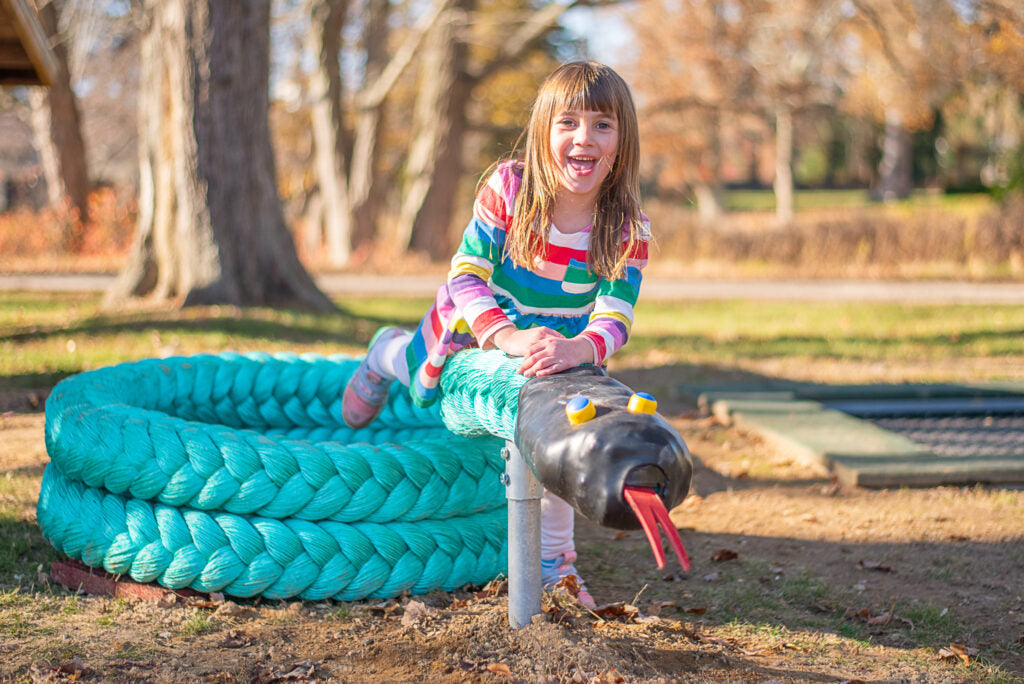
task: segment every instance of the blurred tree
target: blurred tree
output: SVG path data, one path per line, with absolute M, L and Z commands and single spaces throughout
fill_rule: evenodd
M 396 250 L 411 249 L 441 260 L 449 255 L 455 237 L 452 233 L 454 202 L 463 175 L 467 135 L 472 127 L 471 114 L 482 85 L 502 70 L 521 61 L 555 29 L 558 20 L 569 8 L 581 4 L 581 0 L 543 5 L 538 9 L 531 3 L 520 0 L 487 4 L 477 0 L 455 0 L 428 36 L 419 61 L 420 83 L 413 114 L 413 134 L 406 163 L 402 205 L 395 241 Z M 487 36 L 487 30 L 493 31 L 493 23 L 478 20 L 485 10 L 504 12 L 506 17 L 497 36 Z M 490 45 L 492 49 L 475 51 L 471 48 L 478 43 Z M 535 94 L 536 82 L 530 90 Z
M 347 264 L 352 247 L 370 242 L 376 236 L 376 222 L 382 195 L 380 188 L 380 136 L 383 123 L 385 101 L 398 79 L 417 53 L 421 43 L 448 4 L 448 0 L 439 0 L 408 35 L 392 57 L 388 53 L 390 0 L 366 0 L 361 7 L 363 69 L 361 83 L 353 84 L 352 115 L 347 117 L 341 63 L 341 34 L 349 13 L 349 0 L 308 0 L 310 18 L 309 49 L 316 57 L 316 66 L 309 78 L 316 175 L 321 201 L 323 231 L 330 264 L 340 266 Z
M 838 62 L 834 59 L 833 38 L 842 19 L 839 0 L 778 2 L 767 0 L 644 0 L 631 19 L 640 37 L 637 61 L 629 77 L 643 96 L 646 137 L 663 143 L 652 147 L 665 151 L 656 162 L 664 181 L 689 183 L 694 189 L 702 219 L 712 222 L 721 211 L 723 148 L 728 131 L 750 129 L 753 115 L 774 123 L 776 144 L 775 190 L 778 219 L 787 223 L 792 217 L 794 120 L 804 111 L 833 103 L 837 96 Z
M 882 153 L 874 196 L 881 200 L 908 197 L 912 188 L 912 132 L 933 127 L 935 109 L 949 96 L 965 73 L 965 39 L 964 24 L 952 3 L 947 0 L 851 0 L 847 34 L 854 49 L 848 52 L 847 64 L 853 75 L 843 104 L 848 110 L 884 122 Z
M 814 108 L 833 105 L 838 99 L 838 85 L 841 74 L 834 47 L 838 30 L 843 20 L 843 0 L 793 0 L 789 2 L 753 2 L 745 19 L 756 26 L 747 47 L 747 59 L 756 73 L 763 109 L 773 116 L 775 123 L 776 147 L 776 168 L 774 184 L 777 219 L 783 223 L 791 222 L 793 214 L 793 159 L 795 118 L 802 112 Z
M 78 98 L 73 88 L 69 56 L 70 49 L 68 33 L 60 30 L 60 16 L 63 4 L 62 0 L 41 0 L 37 6 L 41 26 L 50 38 L 59 69 L 51 88 L 33 88 L 30 97 L 33 129 L 46 181 L 50 205 L 57 207 L 67 201 L 75 211 L 79 222 L 86 223 L 89 219 L 88 196 L 90 185 Z M 65 249 L 73 252 L 78 250 L 81 233 L 74 224 L 68 224 L 63 239 Z
M 298 259 L 292 239 L 285 226 L 275 184 L 275 168 L 268 127 L 268 98 L 270 0 L 146 0 L 140 85 L 140 193 L 138 230 L 128 263 L 106 296 L 108 305 L 140 296 L 176 300 L 181 304 L 291 305 L 330 311 L 334 305 L 317 287 Z
M 726 128 L 736 126 L 743 113 L 758 109 L 751 97 L 756 74 L 742 54 L 756 25 L 749 21 L 742 21 L 742 6 L 729 2 L 690 3 L 673 0 L 645 0 L 630 15 L 631 24 L 642 39 L 629 75 L 631 83 L 641 97 L 643 113 L 641 120 L 645 143 L 644 164 L 656 168 L 659 187 L 679 188 L 685 185 L 693 189 L 701 221 L 712 224 L 724 211 L 721 165 Z

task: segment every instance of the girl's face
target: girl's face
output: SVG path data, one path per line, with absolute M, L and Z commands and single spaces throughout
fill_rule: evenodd
M 574 199 L 595 202 L 603 182 L 608 176 L 615 161 L 618 148 L 618 121 L 612 113 L 585 110 L 564 110 L 557 113 L 552 122 L 550 134 L 550 145 L 552 157 L 561 181 L 560 196 L 564 192 Z

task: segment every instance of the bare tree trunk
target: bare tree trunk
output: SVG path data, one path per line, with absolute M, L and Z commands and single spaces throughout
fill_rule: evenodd
M 464 145 L 468 128 L 468 110 L 474 88 L 499 70 L 515 62 L 549 32 L 564 12 L 576 5 L 579 0 L 570 0 L 565 3 L 548 3 L 532 12 L 520 28 L 505 38 L 497 48 L 497 54 L 484 64 L 470 70 L 466 18 L 476 7 L 476 0 L 455 0 L 447 17 L 438 22 L 428 36 L 421 61 L 421 85 L 414 111 L 414 136 L 407 159 L 403 202 L 396 232 L 396 250 L 408 248 L 426 253 L 436 260 L 447 257 L 458 236 L 451 234 L 455 194 L 463 173 Z
M 48 90 L 35 89 L 31 96 L 33 126 L 47 184 L 50 206 L 59 207 L 67 200 L 76 211 L 78 220 L 84 223 L 89 220 L 88 202 L 89 182 L 85 149 L 81 128 L 81 119 L 77 98 L 72 87 L 67 45 L 59 32 L 59 2 L 52 0 L 37 7 L 42 28 L 50 38 L 58 65 L 57 77 Z M 68 225 L 68 232 L 63 236 L 64 247 L 72 252 L 79 248 L 80 235 Z
M 774 182 L 774 189 L 776 200 L 776 217 L 779 222 L 784 224 L 791 223 L 793 216 L 793 191 L 794 187 L 792 169 L 793 139 L 793 111 L 788 107 L 781 105 L 776 114 L 776 170 Z
M 879 166 L 879 185 L 873 194 L 876 199 L 884 201 L 907 198 L 910 194 L 912 187 L 912 157 L 910 136 L 904 125 L 902 111 L 895 107 L 891 107 L 886 110 L 883 156 Z
M 326 311 L 334 308 L 299 262 L 292 237 L 286 229 L 277 193 L 268 121 L 268 97 L 270 0 L 148 0 L 146 7 L 149 25 L 142 43 L 144 86 L 140 107 L 140 173 L 142 180 L 140 219 L 131 259 L 108 295 L 108 304 L 133 295 L 173 298 L 183 304 L 294 305 Z
M 342 84 L 339 61 L 341 42 L 341 30 L 344 24 L 348 6 L 347 0 L 310 0 L 311 25 L 309 39 L 311 49 L 317 57 L 317 65 L 310 79 L 310 86 L 313 103 L 311 112 L 315 162 L 323 209 L 323 225 L 329 262 L 333 266 L 343 266 L 348 262 L 352 242 L 350 206 L 348 200 L 348 167 L 342 106 Z
M 383 107 L 384 101 L 368 103 L 360 107 L 356 117 L 349 183 L 349 198 L 352 215 L 352 244 L 357 247 L 372 241 L 376 234 L 376 223 L 381 200 L 381 192 L 379 184 L 378 141 L 384 124 Z M 390 16 L 390 0 L 367 0 L 367 22 L 363 38 L 366 54 L 366 60 L 364 84 L 367 88 L 378 81 L 389 61 L 388 44 L 388 23 Z
M 449 235 L 455 192 L 463 171 L 462 148 L 467 126 L 467 111 L 473 84 L 465 75 L 468 53 L 467 44 L 456 36 L 467 14 L 474 7 L 474 0 L 458 0 L 448 20 L 439 22 L 426 40 L 421 65 L 421 83 L 414 111 L 414 138 L 408 155 L 407 175 L 412 181 L 407 185 L 401 213 L 396 247 L 409 247 L 439 260 L 449 254 L 451 241 Z
M 709 142 L 706 159 L 706 163 L 702 164 L 700 171 L 702 177 L 693 186 L 697 201 L 698 214 L 701 222 L 706 225 L 712 224 L 719 220 L 724 213 L 724 194 L 721 179 L 722 147 L 720 125 L 720 116 L 716 113 L 711 115 L 706 123 L 705 134 L 706 138 Z

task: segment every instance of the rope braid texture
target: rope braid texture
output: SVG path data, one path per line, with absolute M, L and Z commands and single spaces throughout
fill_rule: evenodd
M 45 537 L 59 550 L 91 566 L 171 588 L 191 588 L 248 597 L 356 600 L 481 584 L 506 571 L 506 517 L 500 446 L 513 435 L 519 390 L 526 379 L 515 371 L 520 363 L 497 351 L 464 350 L 450 359 L 441 377 L 440 401 L 429 409 L 415 407 L 406 388 L 396 384 L 380 417 L 364 429 L 351 430 L 340 419 L 340 397 L 359 361 L 344 356 L 231 354 L 147 360 L 86 372 L 58 383 L 47 402 L 45 438 L 51 461 L 45 471 L 36 515 Z

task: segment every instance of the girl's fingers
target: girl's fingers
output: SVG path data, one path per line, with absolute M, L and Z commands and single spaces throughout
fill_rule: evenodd
M 535 375 L 545 375 L 561 370 L 562 361 L 558 357 L 553 354 L 546 354 L 541 352 L 528 354 L 520 365 L 519 372 L 528 377 Z

